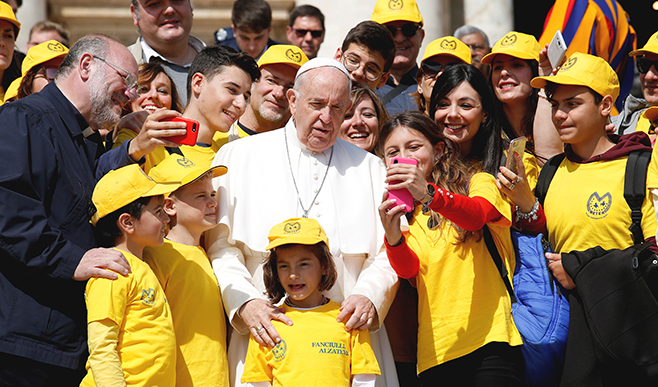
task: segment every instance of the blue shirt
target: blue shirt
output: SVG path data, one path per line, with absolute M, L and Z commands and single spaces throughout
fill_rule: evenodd
M 89 125 L 78 111 L 54 84 L 50 83 L 40 92 L 0 107 L 0 153 L 3 159 L 3 166 L 0 170 L 0 352 L 21 356 L 56 366 L 83 370 L 87 355 L 86 334 L 86 310 L 83 297 L 85 283 L 71 280 L 75 270 L 86 251 L 96 246 L 88 210 L 96 180 L 95 173 L 99 164 L 105 172 L 133 162 L 127 154 L 127 144 L 105 154 L 98 133 L 94 132 L 87 138 L 82 133 Z
M 392 115 L 408 111 L 418 111 L 418 106 L 411 94 L 415 93 L 418 91 L 416 79 L 416 74 L 418 70 L 417 65 L 411 70 L 402 77 L 400 83 L 406 85 L 407 87 L 403 89 L 392 98 L 385 106 L 389 114 Z M 386 94 L 397 87 L 394 82 L 393 77 L 389 77 L 386 83 L 381 87 L 375 90 L 375 92 L 382 100 Z

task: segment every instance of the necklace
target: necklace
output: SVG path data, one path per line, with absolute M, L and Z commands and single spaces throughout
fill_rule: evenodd
M 293 182 L 298 198 L 299 203 L 303 211 L 303 218 L 308 218 L 308 214 L 313 206 L 325 182 L 328 172 L 333 156 L 334 148 L 332 144 L 330 156 L 325 172 L 325 173 L 319 188 L 308 209 L 305 209 L 303 204 L 301 200 L 301 196 L 295 179 L 291 162 L 289 148 L 287 140 L 287 131 L 284 127 L 284 132 L 286 151 L 291 175 Z
M 320 302 L 317 306 L 310 308 L 302 308 L 305 309 L 310 309 L 325 305 L 326 304 L 331 300 L 324 295 L 322 295 L 322 298 Z M 299 308 L 299 307 L 293 304 L 289 297 L 286 297 L 284 303 L 289 306 L 295 308 Z

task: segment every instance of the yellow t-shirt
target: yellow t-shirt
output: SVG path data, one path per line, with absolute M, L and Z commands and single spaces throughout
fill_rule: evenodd
M 148 265 L 130 253 L 122 251 L 133 272 L 127 276 L 118 275 L 118 279 L 114 280 L 99 278 L 92 278 L 87 282 L 85 294 L 88 323 L 109 319 L 119 326 L 117 349 L 127 386 L 175 386 L 175 373 L 176 345 L 171 314 L 165 295 L 156 277 Z M 82 387 L 95 386 L 92 372 L 87 362 L 87 374 L 81 383 Z
M 521 337 L 512 320 L 510 297 L 483 239 L 475 235 L 468 238 L 465 243 L 457 244 L 457 231 L 447 222 L 433 231 L 427 227 L 428 214 L 423 216 L 420 205 L 415 207 L 414 218 L 405 234 L 408 245 L 418 256 L 420 264 L 417 280 L 419 301 L 418 354 L 418 373 L 451 360 L 464 356 L 491 342 L 504 342 L 514 346 L 522 344 Z M 489 201 L 503 216 L 488 226 L 509 273 L 514 273 L 515 257 L 510 236 L 511 210 L 509 203 L 504 199 L 495 184 L 495 178 L 487 173 L 476 173 L 469 182 L 469 197 L 481 197 Z
M 202 247 L 185 245 L 165 239 L 163 246 L 144 248 L 144 261 L 150 265 L 163 288 L 171 308 L 178 349 L 176 363 L 176 386 L 228 386 L 228 369 L 226 351 L 226 327 L 222 299 L 217 281 L 205 251 Z
M 649 134 L 649 130 L 651 127 L 651 121 L 645 116 L 646 108 L 645 111 L 643 111 L 638 119 L 636 126 L 636 131 L 642 131 L 648 134 Z
M 149 154 L 145 156 L 145 162 L 142 166 L 143 171 L 148 174 L 149 171 L 160 162 L 169 155 L 168 151 L 162 146 L 158 146 L 154 151 Z M 117 132 L 117 137 L 113 145 L 113 148 L 119 147 L 123 142 L 133 139 L 138 135 L 135 132 L 129 129 L 120 129 L 118 133 Z
M 658 189 L 658 147 L 654 147 L 652 151 L 651 159 L 648 170 L 647 175 L 647 189 L 650 190 L 654 189 Z
M 213 142 L 218 145 L 219 149 L 230 141 L 229 136 L 231 132 L 237 129 L 238 138 L 242 138 L 251 136 L 246 132 L 238 125 L 236 121 L 231 127 L 230 132 L 223 132 L 217 131 L 213 137 Z
M 631 224 L 631 211 L 623 195 L 626 163 L 629 158 L 625 156 L 611 161 L 603 161 L 580 164 L 572 162 L 565 158 L 557 169 L 547 192 L 544 204 L 549 239 L 557 252 L 582 251 L 599 245 L 604 249 L 617 249 L 629 247 L 635 243 L 629 228 Z M 650 193 L 648 192 L 642 207 L 642 228 L 645 238 L 654 236 L 656 231 L 656 219 Z
M 342 386 L 349 387 L 352 374 L 380 374 L 380 370 L 371 346 L 368 330 L 345 332 L 343 324 L 336 321 L 340 307 L 338 303 L 331 301 L 327 304 L 311 309 L 298 309 L 282 304 L 286 314 L 294 323 L 292 327 L 275 320 L 271 321 L 283 340 L 272 349 L 259 344 L 251 337 L 241 383 L 272 381 L 273 386 L 337 387 Z

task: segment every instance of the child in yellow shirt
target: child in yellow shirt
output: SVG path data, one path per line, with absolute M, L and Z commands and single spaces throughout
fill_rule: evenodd
M 217 224 L 217 204 L 211 178 L 225 174 L 227 170 L 224 166 L 211 167 L 210 161 L 202 164 L 196 163 L 180 155 L 172 154 L 148 172 L 150 177 L 159 182 L 180 181 L 181 186 L 164 199 L 164 210 L 170 218 L 170 230 L 163 245 L 145 248 L 144 259 L 154 271 L 163 289 L 171 307 L 177 346 L 176 373 L 176 387 L 228 386 L 228 368 L 226 350 L 226 325 L 220 289 L 205 251 L 200 245 L 202 233 Z
M 272 349 L 260 344 L 251 336 L 242 381 L 252 387 L 272 386 L 374 386 L 376 376 L 380 371 L 370 344 L 369 331 L 354 330 L 347 332 L 342 323 L 336 322 L 341 305 L 323 296 L 322 291 L 329 290 L 336 282 L 337 272 L 328 245 L 328 238 L 317 220 L 305 218 L 292 218 L 273 227 L 268 236 L 270 243 L 266 249 L 272 251 L 263 265 L 263 276 L 268 295 L 275 304 L 285 297 L 285 301 L 281 307 L 293 322 L 292 327 L 273 319 L 272 323 L 281 337 L 281 341 Z M 259 327 L 258 334 L 265 328 Z
M 151 269 L 142 260 L 143 249 L 147 246 L 156 246 L 163 243 L 168 218 L 163 209 L 164 196 L 179 187 L 179 182 L 157 183 L 146 175 L 136 163 L 110 172 L 97 183 L 91 199 L 96 210 L 91 219 L 101 246 L 110 247 L 121 251 L 130 264 L 132 273 L 114 280 L 91 278 L 86 285 L 85 297 L 88 313 L 88 341 L 90 354 L 87 365 L 87 373 L 80 386 L 175 386 L 175 339 L 171 315 L 164 293 Z

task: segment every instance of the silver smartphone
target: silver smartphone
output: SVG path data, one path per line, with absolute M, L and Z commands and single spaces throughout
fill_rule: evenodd
M 518 167 L 514 155 L 516 153 L 520 154 L 522 161 L 523 159 L 527 138 L 524 136 L 513 139 L 510 143 L 509 148 L 508 148 L 506 167 L 514 173 L 518 175 Z
M 547 53 L 549 61 L 553 69 L 554 69 L 560 66 L 566 58 L 567 46 L 562 35 L 560 30 L 557 30 L 552 40 L 549 45 Z

